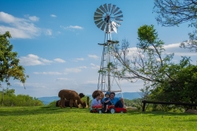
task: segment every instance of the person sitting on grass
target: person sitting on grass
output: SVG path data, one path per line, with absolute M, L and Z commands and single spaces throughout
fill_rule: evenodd
M 110 98 L 109 99 L 110 92 L 106 92 L 105 97 L 103 101 L 104 108 L 105 112 L 107 112 L 108 106 L 111 105 Z
M 95 98 L 95 99 L 92 100 L 91 107 L 97 107 L 101 106 L 102 107 L 101 99 L 101 95 L 98 93 Z
M 115 97 L 115 93 L 113 92 L 111 92 L 110 95 L 110 100 L 111 104 L 115 106 L 116 107 L 118 107 L 123 108 L 124 106 L 124 102 L 123 98 L 119 97 Z

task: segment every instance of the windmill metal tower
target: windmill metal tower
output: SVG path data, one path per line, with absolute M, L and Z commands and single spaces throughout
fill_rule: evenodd
M 117 5 L 108 4 L 104 4 L 97 8 L 94 14 L 94 21 L 97 27 L 103 31 L 104 31 L 104 43 L 100 44 L 100 43 L 98 44 L 103 46 L 103 49 L 102 54 L 100 67 L 98 81 L 97 90 L 100 90 L 104 92 L 109 91 L 117 92 L 121 92 L 122 91 L 120 86 L 119 83 L 118 78 L 115 77 L 112 72 L 116 69 L 116 67 L 114 63 L 114 54 L 112 49 L 114 46 L 114 45 L 118 43 L 118 41 L 114 41 L 113 42 L 111 33 L 115 32 L 116 34 L 118 27 L 122 24 L 120 24 L 123 20 L 122 21 L 123 16 L 122 12 L 119 7 L 115 6 Z M 114 82 L 117 87 L 118 85 L 118 89 L 114 90 Z M 113 90 L 112 88 L 113 85 Z

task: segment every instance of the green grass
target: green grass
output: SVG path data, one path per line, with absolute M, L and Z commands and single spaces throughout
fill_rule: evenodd
M 68 108 L 62 109 L 54 107 L 0 107 L 0 131 L 189 131 L 196 130 L 197 122 L 197 115 L 191 114 L 180 113 L 160 112 L 148 112 L 144 113 L 136 111 L 129 111 L 123 114 L 118 113 L 114 114 L 105 114 L 89 113 L 89 109 L 80 109 L 74 108 L 72 109 Z

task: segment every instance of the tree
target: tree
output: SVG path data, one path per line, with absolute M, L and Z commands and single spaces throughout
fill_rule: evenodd
M 196 24 L 197 16 L 197 0 L 155 0 L 154 5 L 155 3 L 154 9 L 154 13 L 155 11 L 158 15 L 156 18 L 157 21 L 163 26 L 177 26 L 183 23 L 188 22 L 190 27 L 194 27 L 195 29 L 193 33 L 189 33 L 189 36 L 190 40 L 181 43 L 181 47 L 190 49 L 192 51 L 196 51 L 197 53 L 197 38 L 196 34 L 197 30 L 197 22 Z
M 144 81 L 145 86 L 147 86 L 146 89 L 148 92 L 148 87 L 153 88 L 151 87 L 156 87 L 158 83 L 163 83 L 166 78 L 172 79 L 173 80 L 166 71 L 166 70 L 171 63 L 170 62 L 173 57 L 173 53 L 168 55 L 162 54 L 164 51 L 163 45 L 164 45 L 163 41 L 161 41 L 158 37 L 158 35 L 153 25 L 149 26 L 147 25 L 143 25 L 145 26 L 141 26 L 138 30 L 138 37 L 139 43 L 137 44 L 137 48 L 136 52 L 132 52 L 129 48 L 127 42 L 125 45 L 125 39 L 123 42 L 121 47 L 121 45 L 115 48 L 115 56 L 118 60 L 120 62 L 121 68 L 122 69 L 115 73 L 118 74 L 121 78 L 126 78 L 132 81 L 135 79 L 140 79 Z
M 12 76 L 15 79 L 20 80 L 20 82 L 25 83 L 26 78 L 25 73 L 24 75 L 25 69 L 20 65 L 19 64 L 19 59 L 17 57 L 17 52 L 13 52 L 12 49 L 13 49 L 13 45 L 11 45 L 8 39 L 9 38 L 11 38 L 11 36 L 9 32 L 5 32 L 7 33 L 0 35 L 0 82 L 6 82 L 8 86 L 9 84 L 10 86 L 10 82 L 9 81 Z
M 164 43 L 158 38 L 158 35 L 153 26 L 143 25 L 138 30 L 138 38 L 139 42 L 137 45 L 137 51 L 132 53 L 130 49 L 126 44 L 124 39 L 122 46 L 120 45 L 115 48 L 115 56 L 120 63 L 119 71 L 115 74 L 122 78 L 126 78 L 132 81 L 135 79 L 140 79 L 144 81 L 144 88 L 140 90 L 144 93 L 145 100 L 150 98 L 156 100 L 174 102 L 183 102 L 196 103 L 197 95 L 196 96 L 197 87 L 196 83 L 197 79 L 197 66 L 190 64 L 190 58 L 184 57 L 180 60 L 180 63 L 176 64 L 172 62 L 173 54 L 165 54 L 165 50 L 163 47 Z

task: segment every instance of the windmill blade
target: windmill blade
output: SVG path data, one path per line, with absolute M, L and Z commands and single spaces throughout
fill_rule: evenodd
M 124 15 L 120 15 L 115 17 L 116 18 L 117 17 L 118 18 L 122 18 L 123 16 Z
M 98 17 L 102 18 L 103 15 L 96 12 L 94 13 L 94 17 Z
M 94 21 L 102 20 L 102 18 L 98 17 L 94 17 Z
M 107 6 L 107 4 L 105 4 L 103 5 L 106 12 L 105 13 L 109 12 L 108 11 Z
M 98 8 L 102 10 L 102 12 L 106 13 L 104 7 L 102 5 Z
M 118 7 L 116 8 L 115 9 L 113 12 L 114 15 L 120 8 Z
M 97 8 L 96 12 L 102 14 L 104 14 L 104 11 L 103 13 L 101 9 Z
M 97 25 L 101 22 L 102 22 L 102 19 L 101 19 L 97 21 L 95 21 L 96 26 Z
M 119 18 L 115 18 L 116 21 L 120 22 L 124 21 L 123 20 Z
M 108 10 L 110 13 L 111 9 L 111 4 L 108 4 Z
M 105 21 L 101 28 L 101 30 L 105 31 L 106 24 Z
M 102 24 L 105 24 L 103 21 L 97 25 L 98 28 L 102 28 L 100 27 L 104 25 Z
M 123 14 L 122 13 L 121 9 L 120 11 L 114 14 L 115 16 L 119 14 Z
M 113 14 L 114 10 L 116 6 L 117 5 L 113 5 L 112 8 L 111 12 L 109 12 Z
M 118 15 L 120 16 L 116 16 L 115 15 L 114 20 L 122 22 L 123 20 L 122 21 L 123 15 Z

